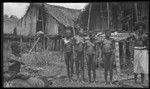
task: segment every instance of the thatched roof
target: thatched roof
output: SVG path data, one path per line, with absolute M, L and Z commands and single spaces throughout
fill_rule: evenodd
M 44 28 L 44 34 L 47 35 L 59 35 L 60 32 L 61 34 L 62 29 L 67 27 L 72 27 L 74 26 L 74 22 L 78 17 L 78 16 L 81 11 L 82 10 L 71 9 L 59 6 L 51 5 L 44 3 L 31 3 L 28 8 L 25 14 L 19 21 L 17 27 L 17 35 L 29 36 L 33 36 L 37 33 L 36 32 Z M 43 18 L 43 22 L 45 23 L 43 27 L 36 21 L 41 21 L 42 17 Z M 61 29 L 59 29 L 60 27 Z
M 48 14 L 52 16 L 60 23 L 67 27 L 73 26 L 74 25 L 74 21 L 78 18 L 78 16 L 81 11 L 82 10 L 72 9 L 66 8 L 61 6 L 57 6 L 44 3 L 33 3 L 29 5 L 41 6 L 44 5 L 44 9 L 46 12 Z
M 99 3 L 88 3 L 80 14 L 78 20 L 78 21 L 80 25 L 80 27 L 85 28 L 89 27 L 88 26 L 88 19 L 90 19 L 89 28 L 90 30 L 94 30 L 99 29 L 101 31 L 107 29 L 108 29 L 108 15 L 107 6 L 107 2 L 103 2 Z M 130 19 L 131 19 L 132 13 L 135 13 L 135 5 L 134 7 L 135 2 L 112 2 L 108 2 L 109 6 L 110 18 L 110 28 L 113 29 L 116 24 L 121 27 L 121 25 L 120 24 L 128 22 L 126 21 Z M 148 5 L 149 7 L 149 2 L 136 2 L 138 4 L 138 8 L 143 10 L 142 14 L 147 16 L 148 17 L 147 15 L 149 10 Z M 88 18 L 89 16 L 90 4 L 91 6 L 90 18 Z M 136 16 L 134 16 L 132 17 L 136 18 Z M 117 19 L 120 17 L 121 17 L 121 19 Z M 134 24 L 131 25 L 134 26 Z M 120 22 L 123 21 L 125 22 Z M 145 21 L 147 21 L 146 19 Z

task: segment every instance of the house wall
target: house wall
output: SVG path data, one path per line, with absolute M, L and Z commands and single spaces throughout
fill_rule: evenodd
M 36 23 L 38 15 L 38 9 L 34 7 L 33 6 L 30 10 L 29 8 L 28 14 L 27 12 L 26 16 L 23 17 L 22 20 L 20 20 L 17 26 L 17 35 L 31 36 L 35 35 L 36 31 Z

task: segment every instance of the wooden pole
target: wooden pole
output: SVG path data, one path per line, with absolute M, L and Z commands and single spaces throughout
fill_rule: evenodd
M 49 37 L 47 37 L 47 52 L 49 49 Z
M 40 37 L 39 37 L 33 46 L 30 50 L 29 53 L 31 53 L 31 52 L 34 48 L 40 39 Z
M 102 4 L 101 6 L 100 4 L 101 7 L 100 11 L 101 9 L 101 14 L 102 26 L 102 32 L 103 30 L 103 26 L 104 20 L 103 13 Z
M 42 5 L 41 10 L 42 8 L 42 14 L 43 12 L 42 17 L 42 29 L 44 33 L 45 34 L 44 23 L 44 7 Z M 43 49 L 45 52 L 45 35 L 43 37 Z
M 89 33 L 89 31 L 90 20 L 91 16 L 90 18 L 91 13 L 92 3 L 90 5 L 88 16 L 88 26 L 87 27 Z
M 137 22 L 139 21 L 138 14 L 138 7 L 137 3 L 134 3 L 135 8 L 136 12 L 136 16 Z
M 75 48 L 73 44 L 73 58 L 75 61 Z M 74 26 L 72 26 L 73 30 L 73 36 L 75 36 L 75 31 Z
M 117 74 L 120 74 L 120 59 L 119 54 L 120 56 L 119 51 L 119 42 L 116 42 L 115 45 L 115 57 L 117 70 Z
M 36 37 L 34 37 L 34 41 L 32 42 L 35 42 L 36 41 Z M 35 44 L 35 51 L 36 53 L 36 48 L 37 46 Z
M 109 28 L 110 25 L 110 17 L 109 10 L 110 12 L 109 7 L 109 3 L 107 3 L 107 7 L 108 19 L 108 30 L 110 27 Z
M 127 63 L 126 62 L 126 45 L 124 40 L 123 42 L 123 64 Z M 125 66 L 124 64 L 123 68 Z
M 60 46 L 61 48 L 60 43 L 60 38 L 59 41 L 59 52 L 60 50 Z
M 57 39 L 55 37 L 55 51 L 57 51 Z
M 22 53 L 22 36 L 20 36 L 20 47 Z

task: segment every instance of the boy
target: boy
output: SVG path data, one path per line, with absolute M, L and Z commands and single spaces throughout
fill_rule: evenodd
M 95 59 L 96 51 L 96 47 L 93 43 L 94 40 L 92 38 L 90 34 L 90 38 L 87 38 L 85 42 L 86 44 L 85 43 L 86 46 L 85 47 L 87 58 L 86 62 L 87 61 L 88 72 L 89 82 L 90 84 L 92 82 L 91 79 L 91 75 L 92 73 L 90 72 L 93 72 L 93 77 L 94 81 L 93 82 L 97 82 L 95 81 L 96 79 L 96 57 Z
M 105 37 L 103 41 L 102 39 L 102 60 L 104 67 L 104 75 L 106 84 L 108 84 L 109 83 L 107 79 L 108 73 L 109 71 L 110 77 L 110 83 L 112 83 L 113 75 L 113 70 L 114 56 L 115 43 L 113 39 L 109 37 L 111 36 L 111 32 L 108 30 L 105 31 Z

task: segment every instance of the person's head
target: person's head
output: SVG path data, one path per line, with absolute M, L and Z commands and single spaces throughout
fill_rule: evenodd
M 143 34 L 146 28 L 145 24 L 142 22 L 138 22 L 136 25 L 135 30 L 136 34 Z
M 72 33 L 71 29 L 67 28 L 69 29 L 66 29 L 66 37 L 70 37 Z
M 111 31 L 110 30 L 106 30 L 105 33 L 105 37 L 109 38 L 111 35 Z
M 79 30 L 79 35 L 85 34 L 84 33 L 84 31 L 81 27 Z
M 88 36 L 85 37 L 85 42 L 89 42 L 90 41 L 90 37 Z

